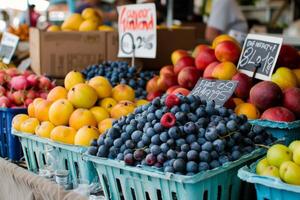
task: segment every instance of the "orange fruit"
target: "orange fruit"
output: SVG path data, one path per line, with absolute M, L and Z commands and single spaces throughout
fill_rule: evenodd
M 53 102 L 59 99 L 67 99 L 67 93 L 68 93 L 66 89 L 63 87 L 61 86 L 57 86 L 55 87 L 48 93 L 47 100 L 49 101 L 53 101 Z
M 97 122 L 93 114 L 90 110 L 86 109 L 78 108 L 80 109 L 77 109 L 72 113 L 70 117 L 69 122 L 70 127 L 74 128 L 74 129 L 78 130 L 82 127 L 88 125 L 97 127 Z
M 33 102 L 32 104 L 31 102 L 28 106 L 27 110 L 29 117 L 35 117 L 35 110 Z
M 43 121 L 49 121 L 49 119 L 48 115 L 50 107 L 52 103 L 50 101 L 44 100 L 40 102 L 35 106 L 35 116 L 38 120 L 42 122 Z
M 235 109 L 235 113 L 238 115 L 242 115 L 242 114 L 246 115 L 248 119 L 258 119 L 260 117 L 260 113 L 258 109 L 253 104 L 249 103 L 242 103 L 238 105 Z

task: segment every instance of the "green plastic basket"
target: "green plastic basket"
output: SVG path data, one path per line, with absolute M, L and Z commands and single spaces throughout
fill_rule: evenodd
M 43 169 L 48 165 L 47 152 L 51 150 L 51 153 L 57 162 L 55 166 L 56 170 L 62 169 L 69 170 L 69 177 L 73 185 L 77 185 L 79 180 L 85 180 L 90 182 L 90 183 L 95 181 L 97 174 L 95 169 L 92 163 L 87 161 L 83 160 L 83 154 L 86 152 L 87 148 L 78 146 L 58 143 L 45 138 L 37 137 L 39 136 L 24 133 L 13 130 L 13 134 L 19 137 L 24 155 L 29 170 L 36 173 L 41 169 Z
M 97 157 L 89 155 L 85 155 L 83 159 L 93 162 L 97 171 L 100 182 L 103 188 L 106 199 L 115 200 L 169 200 L 200 200 L 204 199 L 211 200 L 234 200 L 239 199 L 241 186 L 241 182 L 237 176 L 238 169 L 246 163 L 249 163 L 261 156 L 266 151 L 262 149 L 257 149 L 250 154 L 243 156 L 239 160 L 225 164 L 221 167 L 205 172 L 199 173 L 193 176 L 186 176 L 169 173 L 164 173 L 149 167 L 134 167 L 125 165 L 124 162 Z

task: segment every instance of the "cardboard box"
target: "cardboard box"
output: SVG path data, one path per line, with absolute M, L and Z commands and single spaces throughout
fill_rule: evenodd
M 165 29 L 167 28 L 157 30 L 157 53 L 155 59 L 136 59 L 137 64 L 142 63 L 144 69 L 153 70 L 157 70 L 166 65 L 171 64 L 171 54 L 174 50 L 179 49 L 191 50 L 195 47 L 197 43 L 197 39 L 196 30 L 194 27 L 181 27 L 183 28 L 171 29 Z M 118 32 L 111 32 L 107 34 L 107 56 L 108 60 L 121 60 L 117 57 L 118 53 Z
M 93 32 L 45 32 L 32 28 L 30 31 L 30 55 L 32 62 L 31 67 L 34 72 L 38 74 L 45 74 L 48 76 L 55 78 L 63 78 L 70 70 L 81 70 L 92 64 L 102 63 L 106 58 L 106 32 L 95 31 Z

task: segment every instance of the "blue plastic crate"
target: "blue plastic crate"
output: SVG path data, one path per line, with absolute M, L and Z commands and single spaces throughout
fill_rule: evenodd
M 264 127 L 266 131 L 267 131 L 272 134 L 275 138 L 280 139 L 285 139 L 284 143 L 287 145 L 293 141 L 295 140 L 299 140 L 300 138 L 300 120 L 299 120 L 292 122 L 277 122 L 266 120 L 251 120 L 250 123 L 254 125 L 258 125 Z
M 27 109 L 13 108 L 14 109 L 6 108 L 0 108 L 0 119 L 1 117 L 0 124 L 0 157 L 7 158 L 14 161 L 19 161 L 22 157 L 22 151 L 20 143 L 17 137 L 14 136 L 11 132 L 12 120 L 15 115 L 23 113 L 27 113 Z
M 204 199 L 209 200 L 234 200 L 239 199 L 241 183 L 237 176 L 238 169 L 246 163 L 251 162 L 263 154 L 266 151 L 262 149 L 257 149 L 250 154 L 243 156 L 239 160 L 225 164 L 221 167 L 194 175 L 195 176 L 186 176 L 169 173 L 164 173 L 150 167 L 134 167 L 125 165 L 124 162 L 97 157 L 89 155 L 85 155 L 84 159 L 93 162 L 97 171 L 99 179 L 104 191 L 105 196 L 107 200 L 141 200 L 145 199 L 149 200 L 200 200 Z
M 256 171 L 256 166 L 258 162 L 258 161 L 250 165 L 250 169 L 247 165 L 238 170 L 238 177 L 243 180 L 247 182 L 252 183 L 255 185 L 257 197 L 258 200 L 299 200 L 300 198 L 300 186 L 293 185 L 287 184 L 281 181 L 280 179 L 271 177 L 261 176 L 257 175 L 255 171 Z
M 54 157 L 57 162 L 54 170 L 64 169 L 69 170 L 69 177 L 74 186 L 78 184 L 78 180 L 85 180 L 90 182 L 94 182 L 97 178 L 97 174 L 95 169 L 92 163 L 83 160 L 83 154 L 86 152 L 87 148 L 78 146 L 58 143 L 46 138 L 42 138 L 35 135 L 28 134 L 20 132 L 13 130 L 13 134 L 19 137 L 20 139 L 24 155 L 29 170 L 36 173 L 41 169 L 45 169 L 45 166 L 49 165 L 49 161 L 47 158 L 47 151 L 51 151 L 51 155 Z

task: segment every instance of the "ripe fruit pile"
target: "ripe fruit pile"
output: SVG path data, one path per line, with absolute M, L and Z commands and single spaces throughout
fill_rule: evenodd
M 8 32 L 18 36 L 20 39 L 20 41 L 28 41 L 29 39 L 29 26 L 26 24 L 21 24 L 16 28 L 15 28 L 11 26 L 10 25 L 7 29 Z
M 236 66 L 241 52 L 241 48 L 237 41 L 231 37 L 226 35 L 221 35 L 214 40 L 211 47 L 203 44 L 196 46 L 191 56 L 186 50 L 177 50 L 172 53 L 171 58 L 173 65 L 166 66 L 161 69 L 159 75 L 152 78 L 147 84 L 148 100 L 151 100 L 156 97 L 161 95 L 165 92 L 174 94 L 179 93 L 188 94 L 190 90 L 194 87 L 200 77 L 224 80 L 230 80 L 238 72 Z
M 111 127 L 114 120 L 133 112 L 136 106 L 142 105 L 149 102 L 141 99 L 134 103 L 135 98 L 134 91 L 131 87 L 122 84 L 118 85 L 113 88 L 105 77 L 97 76 L 85 83 L 83 76 L 80 72 L 70 71 L 65 78 L 65 87 L 58 86 L 52 89 L 49 93 L 46 100 L 39 98 L 35 99 L 28 107 L 28 115 L 21 114 L 14 117 L 12 125 L 15 130 L 31 134 L 35 134 L 42 137 L 51 138 L 52 140 L 64 143 L 85 146 L 89 146 L 92 140 L 98 138 L 100 134 L 104 132 Z
M 135 94 L 137 98 L 146 98 L 147 94 L 145 90 L 147 81 L 148 81 L 154 76 L 155 72 L 153 71 L 145 71 L 137 72 L 137 69 L 134 67 L 130 67 L 127 62 L 115 61 L 117 62 L 105 62 L 99 65 L 93 65 L 89 67 L 82 71 L 88 81 L 89 80 L 96 76 L 103 76 L 107 78 L 113 86 L 114 86 L 120 83 L 129 85 L 131 87 L 135 90 Z
M 274 145 L 268 149 L 267 155 L 264 159 L 260 160 L 256 167 L 256 174 L 264 176 L 272 176 L 280 179 L 286 183 L 296 185 L 300 185 L 300 141 L 298 140 L 292 142 L 288 147 L 284 145 L 280 144 Z
M 43 76 L 38 76 L 29 71 L 25 71 L 24 73 L 20 73 L 16 68 L 9 68 L 5 70 L 0 70 L 0 107 L 13 108 L 26 108 L 29 104 L 33 102 L 33 99 L 38 97 L 45 98 L 47 97 L 48 91 L 54 87 L 54 83 L 51 82 L 47 77 Z
M 167 172 L 190 175 L 203 171 L 216 168 L 228 162 L 236 160 L 242 156 L 251 152 L 256 148 L 256 144 L 272 144 L 272 137 L 259 126 L 251 126 L 244 115 L 238 116 L 230 109 L 224 107 L 216 108 L 213 102 L 201 102 L 199 97 L 191 95 L 186 96 L 170 94 L 161 98 L 157 97 L 149 104 L 136 108 L 134 113 L 121 118 L 113 123 L 113 127 L 108 130 L 97 139 L 99 140 L 94 140 L 88 150 L 89 154 L 112 159 L 123 160 L 126 164 L 135 166 L 139 164 L 158 167 Z
M 107 31 L 111 31 L 115 30 L 111 27 L 106 25 L 101 25 L 103 24 L 103 20 L 101 15 L 95 9 L 91 8 L 87 8 L 83 10 L 81 14 L 76 13 L 69 16 L 63 23 L 60 27 L 56 25 L 52 25 L 48 27 L 47 31 L 51 32 L 64 31 L 91 31 L 100 30 Z

